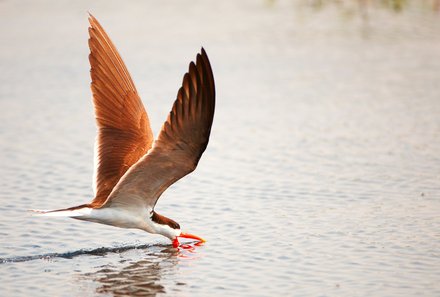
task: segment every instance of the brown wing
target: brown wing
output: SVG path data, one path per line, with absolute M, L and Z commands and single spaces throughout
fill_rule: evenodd
M 215 91 L 214 80 L 211 67 L 206 53 L 202 47 L 201 54 L 197 55 L 196 65 L 192 61 L 189 66 L 189 72 L 184 75 L 182 86 L 179 90 L 172 109 L 166 121 L 163 125 L 158 138 L 154 143 L 152 149 L 134 165 L 127 172 L 117 184 L 103 207 L 149 207 L 153 208 L 163 191 L 173 183 L 194 170 L 208 143 L 215 107 Z
M 95 164 L 94 181 L 95 197 L 92 203 L 92 207 L 98 207 L 104 203 L 108 196 L 123 174 L 149 150 L 153 140 L 153 136 L 148 117 L 132 80 L 125 65 L 112 42 L 96 19 L 90 14 L 89 41 L 90 53 L 89 58 L 91 69 L 92 89 L 98 133 L 95 145 Z

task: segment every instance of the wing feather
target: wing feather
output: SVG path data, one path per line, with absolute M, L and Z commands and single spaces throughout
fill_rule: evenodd
M 202 47 L 201 54 L 197 55 L 196 63 L 190 62 L 189 71 L 184 75 L 182 86 L 179 90 L 171 111 L 150 151 L 128 170 L 115 187 L 103 207 L 154 207 L 161 194 L 173 183 L 193 171 L 197 165 L 208 144 L 215 108 L 215 88 L 212 70 L 206 53 Z
M 140 159 L 151 147 L 153 140 L 153 135 L 147 114 L 128 71 L 116 48 L 98 21 L 90 14 L 89 41 L 90 53 L 89 58 L 91 69 L 91 86 L 98 132 L 95 144 L 95 162 L 94 183 L 95 197 L 91 203 L 92 207 L 99 207 L 104 203 L 115 186 L 128 169 Z

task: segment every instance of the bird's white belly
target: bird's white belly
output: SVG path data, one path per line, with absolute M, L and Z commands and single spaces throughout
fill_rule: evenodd
M 148 216 L 147 210 L 132 210 L 121 208 L 104 208 L 92 209 L 88 208 L 80 210 L 81 214 L 77 216 L 72 216 L 73 218 L 81 220 L 90 221 L 94 222 L 118 227 L 123 228 L 136 228 L 145 230 L 145 222 Z

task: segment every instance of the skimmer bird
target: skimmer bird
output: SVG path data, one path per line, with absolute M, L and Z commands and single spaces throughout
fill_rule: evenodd
M 96 18 L 90 15 L 89 39 L 91 72 L 93 100 L 98 131 L 95 146 L 94 191 L 95 197 L 90 203 L 63 209 L 36 212 L 46 216 L 63 216 L 125 228 L 136 228 L 155 234 L 160 234 L 170 239 L 174 247 L 179 247 L 178 237 L 195 239 L 204 242 L 200 237 L 182 232 L 178 223 L 154 211 L 155 204 L 161 195 L 169 186 L 195 169 L 208 144 L 215 107 L 215 88 L 212 70 L 206 53 L 203 47 L 195 62 L 191 62 L 172 108 L 156 139 L 154 139 L 148 116 L 127 69 L 114 45 Z

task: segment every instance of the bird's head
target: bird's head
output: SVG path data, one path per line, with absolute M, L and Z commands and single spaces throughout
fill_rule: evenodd
M 153 211 L 152 213 L 151 220 L 155 223 L 156 227 L 156 233 L 157 233 L 169 238 L 172 241 L 173 247 L 177 248 L 179 245 L 178 237 L 183 238 L 195 239 L 203 243 L 205 240 L 198 236 L 189 233 L 181 232 L 179 224 L 173 220 L 159 214 Z

